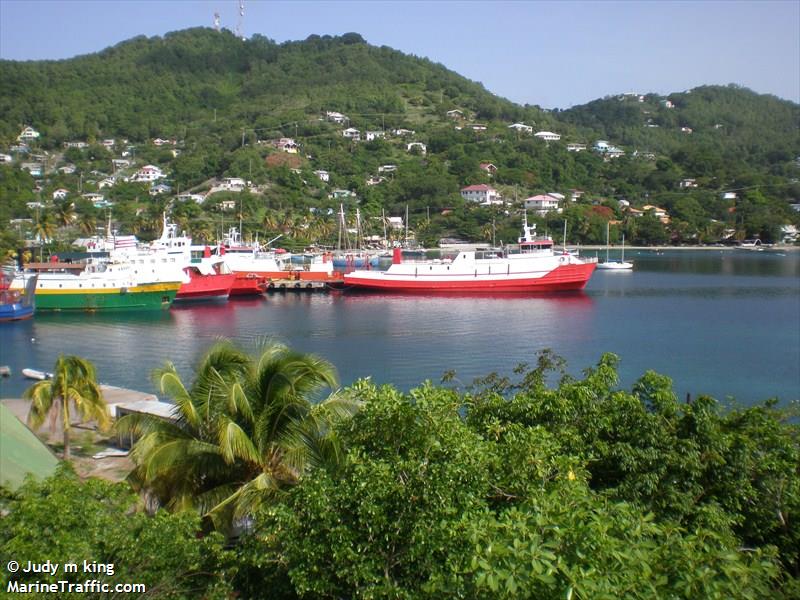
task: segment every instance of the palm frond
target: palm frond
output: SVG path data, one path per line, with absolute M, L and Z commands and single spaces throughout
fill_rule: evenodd
M 257 464 L 259 463 L 259 456 L 258 452 L 250 439 L 238 424 L 228 419 L 227 423 L 223 423 L 219 431 L 219 446 L 222 456 L 228 464 L 232 464 L 237 458 L 243 460 Z

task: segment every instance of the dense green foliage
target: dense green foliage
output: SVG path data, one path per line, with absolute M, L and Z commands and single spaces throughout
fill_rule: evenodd
M 0 582 L 4 594 L 13 580 L 21 584 L 66 582 L 77 584 L 98 580 L 112 585 L 120 583 L 137 583 L 146 585 L 147 594 L 140 596 L 178 599 L 230 597 L 230 582 L 225 579 L 226 567 L 233 556 L 224 549 L 224 537 L 215 533 L 202 537 L 198 536 L 199 518 L 189 513 L 171 514 L 161 511 L 151 517 L 137 509 L 137 498 L 126 484 L 114 484 L 95 479 L 83 482 L 67 467 L 45 482 L 30 481 L 15 494 L 2 499 L 4 517 L 0 521 L 0 541 L 4 566 L 12 559 L 24 566 L 29 562 L 41 564 L 48 560 L 62 566 L 55 576 L 19 572 L 11 575 L 5 567 L 0 574 Z M 59 593 L 52 596 L 60 598 L 108 598 L 116 595 L 99 593 Z M 84 561 L 93 564 L 113 565 L 113 575 L 84 571 Z M 78 573 L 65 573 L 64 563 L 79 564 Z M 28 597 L 42 597 L 46 594 L 29 594 Z
M 177 408 L 174 422 L 148 415 L 133 414 L 122 418 L 115 424 L 119 435 L 134 435 L 137 439 L 132 455 L 136 468 L 130 478 L 135 487 L 171 509 L 196 508 L 223 529 L 246 517 L 258 506 L 293 484 L 312 467 L 336 461 L 342 451 L 332 425 L 356 410 L 357 404 L 338 394 L 312 404 L 321 390 L 335 388 L 337 380 L 334 367 L 328 362 L 312 355 L 293 352 L 283 345 L 274 342 L 262 345 L 253 357 L 227 341 L 220 341 L 211 348 L 200 363 L 195 379 L 190 386 L 185 386 L 173 365 L 169 364 L 155 374 L 160 391 L 172 398 Z
M 583 197 L 559 213 L 535 219 L 552 231 L 567 217 L 571 242 L 604 243 L 606 221 L 613 220 L 612 241 L 625 237 L 637 244 L 702 243 L 758 237 L 766 242 L 781 241 L 781 225 L 800 225 L 800 214 L 789 207 L 800 195 L 800 108 L 795 104 L 734 86 L 708 86 L 664 97 L 653 95 L 609 97 L 561 112 L 513 104 L 437 64 L 384 47 L 370 46 L 357 33 L 277 44 L 260 35 L 242 41 L 230 33 L 197 28 L 152 38 L 138 37 L 98 53 L 63 61 L 0 62 L 0 151 L 7 152 L 24 125 L 33 125 L 42 135 L 31 143 L 31 155 L 15 154 L 13 166 L 0 165 L 0 250 L 13 250 L 21 237 L 42 239 L 41 222 L 57 241 L 88 234 L 105 222 L 105 212 L 79 194 L 98 191 L 111 203 L 115 228 L 147 238 L 157 235 L 161 210 L 170 206 L 174 218 L 198 239 L 213 240 L 241 217 L 247 234 L 282 238 L 293 249 L 313 243 L 333 245 L 337 240 L 336 211 L 342 201 L 351 215 L 359 205 L 369 234 L 383 234 L 381 215 L 403 216 L 408 206 L 411 230 L 425 245 L 434 245 L 441 236 L 506 243 L 517 238 L 522 200 L 534 194 L 583 190 Z M 241 177 L 253 183 L 252 193 L 215 192 L 201 204 L 173 201 L 179 191 L 207 192 L 222 177 Z M 146 163 L 164 168 L 173 191 L 152 198 L 146 184 L 123 181 Z M 464 202 L 459 193 L 462 186 L 488 182 L 503 194 L 507 207 L 480 207 Z M 52 191 L 67 188 L 76 218 L 58 223 Z M 668 211 L 670 220 L 635 216 L 618 205 L 623 198 L 636 208 L 655 205 Z M 508 128 L 514 121 L 561 134 L 561 140 L 549 142 Z M 345 127 L 384 132 L 384 139 L 354 142 L 342 136 Z M 132 164 L 118 171 L 114 187 L 99 189 L 102 179 L 117 170 L 110 162 L 124 153 Z M 611 159 L 591 148 L 599 138 L 623 149 L 626 155 Z M 291 136 L 299 145 L 298 155 L 283 154 L 268 141 Z M 36 181 L 18 167 L 27 160 L 43 162 L 46 174 Z M 326 110 L 344 113 L 347 122 L 338 125 L 325 118 Z M 355 192 L 358 200 L 333 198 L 336 188 Z M 426 154 L 406 148 L 411 141 L 426 144 Z M 8 219 L 27 219 L 34 223 L 7 227 Z M 86 148 L 63 148 L 63 142 L 86 142 Z M 328 170 L 331 181 L 324 183 L 313 172 Z M 570 143 L 586 144 L 584 152 L 567 151 Z M 492 162 L 497 172 L 490 176 L 479 164 Z M 176 145 L 153 145 L 155 137 L 175 141 Z M 446 116 L 451 109 L 462 110 L 463 120 Z M 75 172 L 56 171 L 64 164 L 74 165 Z M 28 202 L 44 202 L 44 209 L 28 208 Z M 403 135 L 391 133 L 396 127 L 414 131 Z M 111 150 L 101 144 L 110 137 L 116 142 Z M 397 166 L 396 171 L 380 171 L 385 164 Z
M 245 531 L 223 552 L 217 534 L 192 537 L 202 527 L 193 504 L 151 517 L 138 513 L 119 518 L 133 500 L 125 486 L 89 481 L 82 485 L 63 475 L 41 484 L 30 483 L 5 505 L 8 515 L 0 523 L 0 540 L 8 556 L 21 561 L 82 555 L 115 563 L 134 579 L 161 586 L 167 569 L 178 575 L 167 588 L 178 598 L 192 585 L 198 596 L 234 591 L 246 598 L 714 598 L 795 598 L 799 591 L 800 530 L 795 516 L 800 510 L 800 442 L 795 412 L 768 403 L 750 408 L 723 407 L 707 396 L 685 404 L 677 401 L 668 378 L 648 371 L 629 391 L 617 388 L 616 356 L 607 354 L 579 380 L 563 374 L 556 385 L 551 384 L 560 360 L 544 352 L 535 368 L 519 366 L 516 379 L 490 375 L 461 390 L 426 383 L 407 394 L 360 380 L 345 392 L 362 406 L 350 419 L 337 419 L 338 460 L 320 462 L 277 495 L 264 488 L 261 502 L 249 504 Z M 221 414 L 232 398 L 212 393 L 206 411 Z M 223 378 L 239 370 L 238 361 L 217 365 Z M 185 461 L 187 471 L 208 460 L 198 455 Z M 124 549 L 137 548 L 136 559 Z

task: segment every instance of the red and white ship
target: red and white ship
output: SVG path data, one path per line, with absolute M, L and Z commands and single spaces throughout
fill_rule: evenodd
M 428 260 L 417 262 L 402 262 L 400 249 L 395 249 L 392 264 L 387 271 L 357 270 L 344 276 L 345 288 L 386 291 L 404 293 L 500 293 L 549 292 L 583 289 L 597 266 L 597 258 L 583 258 L 568 252 L 558 253 L 554 252 L 552 239 L 548 237 L 535 237 L 535 226 L 529 227 L 526 218 L 523 224 L 523 236 L 519 238 L 518 248 L 486 252 L 462 251 L 452 260 Z
M 223 258 L 229 269 L 237 275 L 237 282 L 234 287 L 234 294 L 241 281 L 254 285 L 255 280 L 268 286 L 271 281 L 280 281 L 293 280 L 301 282 L 340 280 L 339 274 L 335 273 L 332 257 L 327 255 L 314 256 L 309 263 L 294 266 L 291 262 L 291 255 L 285 251 L 263 248 L 259 242 L 244 243 L 238 230 L 232 226 L 218 248 L 219 257 Z
M 230 271 L 220 257 L 212 256 L 211 247 L 192 246 L 190 237 L 178 235 L 177 225 L 168 223 L 165 216 L 161 238 L 152 242 L 147 252 L 138 252 L 133 259 L 146 265 L 148 255 L 152 264 L 160 265 L 168 269 L 180 269 L 182 273 L 182 282 L 174 301 L 227 300 L 237 276 Z

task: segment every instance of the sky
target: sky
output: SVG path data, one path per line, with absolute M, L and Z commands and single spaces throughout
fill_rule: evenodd
M 800 0 L 634 1 L 459 1 L 455 0 L 399 1 L 288 1 L 242 0 L 241 32 L 247 37 L 258 33 L 278 42 L 306 39 L 310 34 L 329 35 L 358 32 L 372 45 L 383 45 L 437 62 L 470 79 L 480 82 L 491 92 L 521 104 L 534 104 L 547 108 L 566 108 L 609 95 L 629 92 L 669 94 L 702 85 L 734 83 L 800 104 Z M 239 21 L 239 0 L 0 0 L 0 58 L 14 60 L 61 59 L 96 52 L 138 35 L 155 36 L 190 27 L 213 26 L 214 12 L 220 15 L 221 27 L 236 31 Z

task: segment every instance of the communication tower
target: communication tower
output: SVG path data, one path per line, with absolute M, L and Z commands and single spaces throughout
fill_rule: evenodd
M 236 36 L 245 41 L 245 37 L 243 31 L 244 7 L 244 0 L 238 0 L 238 18 L 236 30 Z
M 218 12 L 214 12 L 214 27 L 217 32 L 221 31 L 220 30 L 220 16 Z

